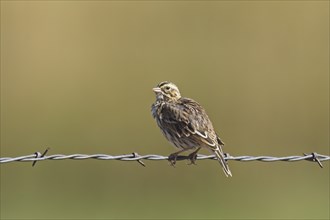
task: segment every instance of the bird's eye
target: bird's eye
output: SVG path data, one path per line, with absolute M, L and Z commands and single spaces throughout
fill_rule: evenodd
M 170 88 L 171 87 L 167 86 L 166 85 L 165 90 L 170 90 Z

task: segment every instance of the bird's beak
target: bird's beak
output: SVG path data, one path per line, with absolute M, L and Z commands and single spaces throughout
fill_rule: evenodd
M 161 93 L 161 89 L 158 87 L 156 87 L 152 89 L 155 93 Z

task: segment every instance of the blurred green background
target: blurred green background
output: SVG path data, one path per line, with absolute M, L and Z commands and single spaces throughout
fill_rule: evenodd
M 69 1 L 1 1 L 1 157 L 28 155 L 51 146 L 48 154 L 101 153 L 116 155 L 130 153 L 167 155 L 175 151 L 161 134 L 150 113 L 150 107 L 155 98 L 151 88 L 161 81 L 168 80 L 177 84 L 184 96 L 192 97 L 205 107 L 217 131 L 226 144 L 224 150 L 232 155 L 260 155 L 283 156 L 314 152 L 329 155 L 329 1 L 209 1 L 205 2 L 191 1 Z M 64 160 L 39 162 L 33 169 L 30 163 L 10 163 L 1 165 L 1 219 L 23 219 L 172 218 L 290 219 L 329 219 L 329 162 L 324 162 L 324 168 L 306 161 L 291 163 L 280 162 L 272 163 L 229 161 L 234 178 L 226 178 L 215 161 L 198 161 L 198 166 L 188 166 L 180 161 L 175 169 L 165 161 L 146 161 L 146 169 L 135 162 L 84 160 L 78 161 Z

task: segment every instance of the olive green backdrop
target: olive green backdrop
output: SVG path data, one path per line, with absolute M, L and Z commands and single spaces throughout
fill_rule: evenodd
M 168 80 L 176 82 L 184 96 L 192 97 L 205 107 L 217 131 L 226 144 L 225 151 L 233 155 L 257 155 L 286 156 L 314 152 L 329 155 L 329 1 L 205 1 L 97 1 L 1 1 L 1 157 L 26 155 L 52 147 L 48 154 L 101 153 L 116 155 L 129 153 L 169 155 L 175 150 L 161 134 L 151 116 L 150 107 L 155 98 L 151 88 L 161 81 Z M 186 161 L 179 162 L 176 168 L 170 167 L 167 161 L 146 161 L 146 169 L 135 162 L 84 160 L 79 161 L 65 160 L 39 162 L 33 169 L 30 163 L 9 163 L 1 165 L 1 219 L 48 219 L 175 218 L 278 219 L 282 218 L 329 219 L 329 162 L 324 162 L 323 170 L 316 164 L 305 161 L 293 163 L 279 162 L 273 163 L 229 161 L 234 178 L 226 178 L 216 161 L 198 161 L 198 166 L 188 166 Z

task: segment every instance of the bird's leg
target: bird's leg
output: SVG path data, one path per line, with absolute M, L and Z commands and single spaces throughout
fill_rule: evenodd
M 171 166 L 175 167 L 176 161 L 179 154 L 185 151 L 190 150 L 188 149 L 183 149 L 179 151 L 171 154 L 168 156 L 168 161 L 170 162 Z
M 188 157 L 191 163 L 187 165 L 195 164 L 193 165 L 196 165 L 195 160 L 196 162 L 197 156 L 198 151 L 202 148 L 200 147 L 198 148 L 196 149 L 198 150 L 196 150 L 190 154 L 189 153 Z

